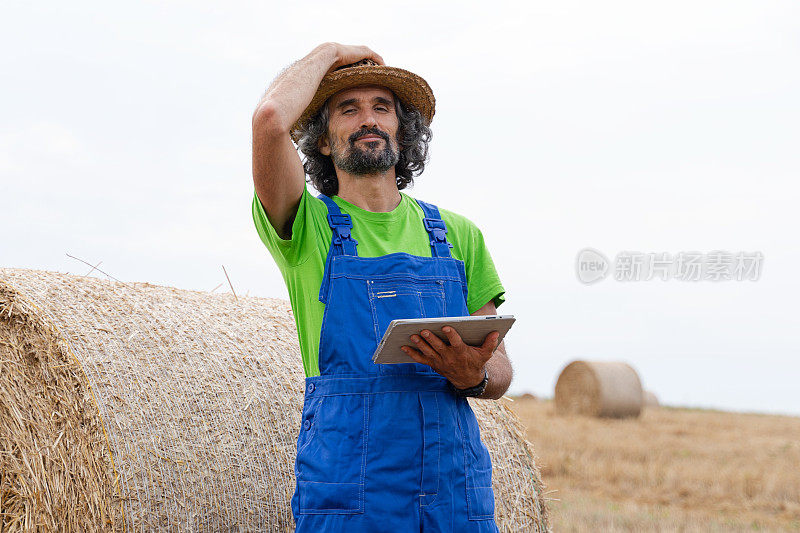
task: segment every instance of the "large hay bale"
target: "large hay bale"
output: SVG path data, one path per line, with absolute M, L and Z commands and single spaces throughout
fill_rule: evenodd
M 288 301 L 178 290 L 141 283 L 121 283 L 33 270 L 0 269 L 0 531 L 45 530 L 98 531 L 120 530 L 227 531 L 292 531 L 290 500 L 294 487 L 294 463 L 304 384 L 294 321 Z M 472 402 L 495 466 L 496 515 L 501 531 L 548 531 L 547 512 L 533 451 L 516 416 L 500 402 L 476 401 Z
M 576 414 L 600 417 L 612 417 L 616 418 L 635 417 L 640 414 L 643 403 L 643 394 L 641 382 L 636 372 L 631 366 L 624 362 L 588 361 L 573 361 L 564 368 L 558 378 L 555 389 L 555 397 L 556 413 L 564 415 Z

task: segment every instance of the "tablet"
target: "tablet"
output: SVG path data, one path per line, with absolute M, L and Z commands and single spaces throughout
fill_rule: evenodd
M 440 329 L 446 325 L 453 327 L 467 345 L 480 346 L 484 341 L 486 336 L 493 331 L 499 331 L 498 346 L 516 319 L 511 315 L 479 315 L 472 316 L 408 319 L 392 320 L 372 357 L 374 363 L 383 364 L 414 363 L 413 359 L 399 348 L 404 345 L 415 347 L 415 343 L 409 337 L 414 334 L 419 334 L 421 330 L 428 329 L 443 341 L 448 342 L 446 334 Z

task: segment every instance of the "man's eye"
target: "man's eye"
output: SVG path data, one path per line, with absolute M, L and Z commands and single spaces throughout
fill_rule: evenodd
M 376 110 L 384 112 L 387 112 L 388 110 L 388 108 L 381 106 L 377 107 L 376 106 Z
M 343 114 L 351 114 L 355 113 L 355 109 L 351 109 L 353 108 L 349 109 L 345 109 L 347 110 L 343 111 Z

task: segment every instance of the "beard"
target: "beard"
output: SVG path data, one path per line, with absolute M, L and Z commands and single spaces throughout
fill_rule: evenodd
M 331 143 L 331 158 L 336 167 L 348 173 L 355 175 L 369 175 L 382 173 L 394 167 L 399 161 L 400 155 L 396 142 L 386 133 L 376 128 L 358 130 L 348 137 L 347 150 L 342 150 L 338 142 Z M 368 134 L 380 136 L 384 141 L 385 146 L 381 149 L 378 148 L 379 141 L 367 142 L 365 147 L 355 145 L 357 139 Z

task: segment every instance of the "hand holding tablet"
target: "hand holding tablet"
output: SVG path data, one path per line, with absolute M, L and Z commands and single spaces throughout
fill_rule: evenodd
M 373 362 L 383 364 L 415 363 L 413 359 L 400 348 L 405 345 L 414 345 L 409 337 L 426 329 L 432 332 L 444 342 L 448 342 L 447 336 L 441 329 L 445 326 L 451 326 L 461 337 L 465 344 L 479 346 L 483 343 L 487 335 L 496 330 L 499 334 L 497 341 L 498 346 L 516 319 L 511 315 L 479 315 L 474 316 L 408 319 L 393 320 L 389 325 L 382 339 L 373 355 Z

